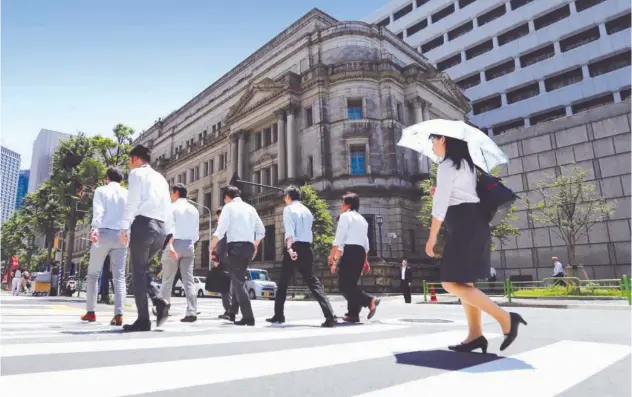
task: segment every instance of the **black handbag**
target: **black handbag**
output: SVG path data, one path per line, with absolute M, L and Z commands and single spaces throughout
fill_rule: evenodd
M 221 267 L 212 267 L 208 272 L 206 279 L 205 285 L 205 289 L 210 292 L 223 293 L 228 293 L 230 289 L 230 276 L 228 271 L 221 268 Z
M 490 225 L 495 226 L 499 224 L 510 211 L 514 203 L 519 197 L 510 189 L 503 184 L 501 179 L 494 176 L 486 172 L 477 166 L 478 174 L 476 190 L 480 200 L 481 206 L 489 221 Z

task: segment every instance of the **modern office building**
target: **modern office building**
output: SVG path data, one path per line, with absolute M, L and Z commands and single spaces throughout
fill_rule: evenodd
M 31 164 L 28 188 L 28 193 L 36 191 L 42 183 L 49 179 L 52 169 L 53 155 L 59 144 L 63 141 L 70 138 L 70 134 L 44 129 L 42 129 L 38 135 L 33 145 Z
M 23 204 L 24 198 L 28 192 L 28 187 L 30 170 L 21 170 L 19 173 L 17 190 L 16 201 L 16 210 L 20 208 Z
M 245 180 L 281 187 L 307 181 L 328 201 L 334 217 L 339 214 L 340 198 L 344 192 L 350 190 L 362 196 L 361 212 L 369 223 L 370 257 L 427 259 L 421 242 L 425 231 L 417 218 L 420 193 L 417 182 L 427 174 L 426 165 L 414 151 L 396 146 L 403 127 L 432 118 L 464 119 L 470 109 L 467 100 L 453 82 L 443 76 L 420 54 L 389 31 L 363 22 L 339 21 L 316 8 L 305 15 L 187 103 L 149 128 L 135 141 L 152 147 L 154 165 L 163 172 L 170 183 L 186 183 L 191 199 L 214 210 L 223 204 L 222 190 L 236 171 Z M 283 249 L 282 194 L 277 191 L 245 188 L 250 201 L 258 210 L 266 227 L 266 237 L 258 251 L 257 265 L 272 268 L 281 260 Z M 200 246 L 196 263 L 205 267 L 208 262 L 209 218 L 206 212 L 201 221 Z
M 15 210 L 18 184 L 18 177 L 21 158 L 20 154 L 2 146 L 1 149 L 1 175 L 0 214 L 0 221 L 3 222 L 7 220 Z
M 620 102 L 630 96 L 631 75 L 630 60 L 630 1 L 626 0 L 394 0 L 370 16 L 367 21 L 387 28 L 411 45 L 454 80 L 472 102 L 472 111 L 469 115 L 470 120 L 493 135 L 567 116 L 607 104 Z

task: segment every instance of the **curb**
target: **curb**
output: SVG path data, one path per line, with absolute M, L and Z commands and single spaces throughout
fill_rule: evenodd
M 554 309 L 572 309 L 595 310 L 631 311 L 630 306 L 616 305 L 601 305 L 597 304 L 593 305 L 579 304 L 536 304 L 511 302 L 513 303 L 505 302 L 495 302 L 502 307 L 522 307 L 531 308 Z M 433 304 L 436 305 L 461 305 L 457 302 L 444 302 L 430 303 L 421 301 L 416 304 L 427 305 Z

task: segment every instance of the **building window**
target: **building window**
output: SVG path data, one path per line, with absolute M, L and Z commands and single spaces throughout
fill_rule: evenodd
M 461 63 L 462 59 L 461 58 L 461 54 L 459 51 L 459 53 L 452 56 L 437 63 L 437 67 L 440 71 L 444 71 Z
M 472 75 L 461 80 L 456 82 L 457 86 L 462 90 L 465 90 L 472 87 L 479 85 L 481 82 L 481 78 L 480 73 L 475 73 L 477 74 Z
M 208 162 L 204 162 L 203 165 L 203 176 L 206 177 L 209 175 L 209 166 Z
M 473 21 L 469 21 L 459 26 L 448 32 L 448 40 L 451 41 L 473 30 Z
M 553 11 L 534 20 L 534 26 L 537 31 L 551 25 L 566 18 L 570 16 L 570 6 L 567 4 Z
M 581 12 L 587 9 L 597 5 L 606 1 L 607 0 L 575 0 L 575 5 L 577 12 Z
M 212 205 L 212 191 L 211 191 L 204 193 L 204 206 L 205 206 L 210 209 Z
M 525 36 L 529 34 L 529 27 L 528 23 L 523 23 L 525 24 L 521 25 L 498 36 L 498 42 L 499 46 L 501 46 Z
M 361 98 L 347 98 L 347 116 L 349 120 L 361 120 L 363 117 L 363 102 Z
M 472 104 L 473 112 L 474 116 L 480 114 L 500 108 L 502 105 L 501 96 L 500 95 Z
M 552 57 L 555 55 L 555 52 L 553 44 L 551 44 L 536 50 L 524 55 L 519 57 L 521 67 L 523 68 L 542 61 Z
M 524 118 L 523 120 L 522 118 L 517 120 L 505 123 L 500 125 L 494 126 L 493 127 L 493 134 L 496 136 L 504 133 L 510 131 L 522 128 L 524 127 Z
M 630 66 L 631 62 L 631 57 L 632 55 L 630 50 L 607 58 L 599 61 L 594 62 L 588 65 L 589 73 L 591 77 L 595 77 L 604 74 L 629 66 Z
M 180 174 L 178 175 L 177 176 L 177 183 L 182 183 L 182 175 Z
M 515 68 L 515 63 L 514 58 L 510 60 L 505 62 L 491 68 L 485 71 L 486 82 L 500 77 L 507 74 L 514 72 Z
M 609 21 L 605 24 L 607 35 L 611 35 L 624 30 L 630 29 L 631 25 L 631 14 L 629 13 Z
M 272 128 L 272 143 L 276 143 L 278 140 L 278 126 L 277 124 L 273 124 L 271 128 Z
M 263 132 L 264 141 L 263 144 L 264 147 L 269 145 L 272 144 L 272 129 L 270 128 L 266 128 Z
M 378 27 L 385 27 L 389 25 L 390 23 L 390 17 L 388 17 L 379 22 L 377 24 Z
M 375 239 L 375 215 L 363 215 L 368 224 L 368 229 L 369 249 L 368 256 L 377 256 L 377 253 Z
M 201 261 L 200 267 L 204 268 L 209 266 L 209 240 L 204 240 L 206 241 L 202 241 L 201 248 L 201 257 L 202 263 Z
M 506 94 L 507 98 L 507 103 L 510 104 L 524 100 L 536 96 L 540 94 L 539 84 L 540 83 L 536 82 L 529 85 L 511 91 Z
M 444 44 L 444 36 L 440 35 L 421 46 L 421 51 L 422 53 L 426 53 Z
M 190 182 L 194 182 L 195 180 L 195 172 L 194 168 L 191 168 L 189 171 L 189 180 Z
M 313 156 L 308 156 L 307 163 L 307 175 L 310 179 L 313 178 L 314 173 L 313 170 Z
M 261 148 L 262 147 L 261 142 L 261 137 L 262 137 L 260 132 L 258 132 L 253 135 L 253 136 L 255 144 L 255 150 L 257 150 Z
M 275 225 L 269 225 L 265 227 L 265 237 L 263 242 L 264 260 L 269 261 L 273 261 L 276 259 L 275 242 Z
M 576 69 L 568 71 L 559 75 L 548 78 L 544 81 L 545 88 L 547 92 L 553 91 L 582 81 L 583 77 L 582 67 Z
M 478 17 L 478 25 L 479 27 L 484 25 L 506 14 L 506 8 L 505 4 L 502 4 L 494 9 Z
M 312 108 L 311 106 L 307 108 L 305 108 L 305 123 L 306 127 L 311 127 L 313 124 L 313 115 Z
M 413 8 L 412 3 L 411 3 L 399 10 L 393 14 L 393 21 L 395 21 L 401 18 L 411 12 Z
M 435 23 L 448 16 L 453 13 L 454 13 L 455 9 L 455 5 L 454 4 L 450 4 L 450 5 L 432 15 L 431 17 L 432 23 Z
M 196 181 L 200 179 L 200 169 L 199 165 L 195 167 L 195 179 Z
M 364 146 L 352 146 L 350 150 L 350 155 L 351 175 L 357 176 L 366 175 L 365 152 L 366 147 Z
M 208 161 L 209 174 L 212 174 L 214 171 L 214 160 L 212 159 Z
M 560 48 L 561 52 L 566 52 L 589 43 L 598 40 L 600 37 L 599 29 L 596 25 L 595 27 L 591 28 L 579 33 L 561 40 L 560 41 Z
M 493 48 L 493 40 L 489 40 L 487 41 L 470 48 L 465 51 L 466 59 L 468 60 L 472 59 L 492 50 Z
M 566 111 L 564 107 L 553 109 L 533 116 L 529 118 L 530 124 L 532 126 L 545 122 L 565 117 L 566 115 Z
M 428 20 L 426 19 L 421 20 L 423 21 L 418 22 L 415 24 L 406 29 L 406 35 L 409 37 L 414 34 L 420 31 L 428 26 Z
M 515 10 L 535 0 L 511 0 L 510 3 L 512 10 Z
M 583 101 L 579 103 L 572 105 L 572 113 L 574 114 L 582 112 L 614 103 L 614 97 L 612 93 L 607 94 L 598 97 Z

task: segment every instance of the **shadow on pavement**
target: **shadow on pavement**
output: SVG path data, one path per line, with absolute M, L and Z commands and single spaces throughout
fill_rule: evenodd
M 532 369 L 533 367 L 517 359 L 504 357 L 493 354 L 471 353 L 462 353 L 443 350 L 429 350 L 394 354 L 398 364 L 410 365 L 451 371 L 466 370 L 473 373 L 482 372 L 495 372 L 508 370 L 527 369 Z M 481 367 L 475 367 L 481 364 L 485 364 L 499 361 L 502 360 L 503 365 L 492 365 Z

